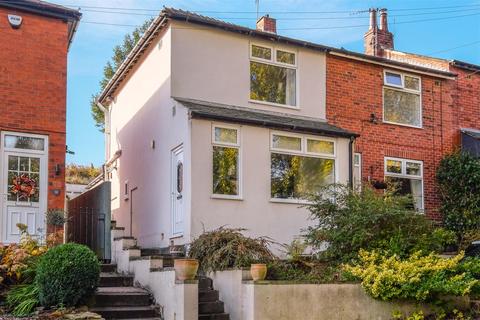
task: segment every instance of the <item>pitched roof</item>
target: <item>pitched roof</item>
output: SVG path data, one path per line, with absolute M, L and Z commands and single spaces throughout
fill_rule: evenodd
M 175 100 L 184 106 L 189 109 L 190 116 L 193 118 L 215 120 L 223 121 L 233 123 L 244 124 L 305 133 L 318 134 L 334 137 L 343 137 L 347 138 L 358 137 L 359 135 L 329 124 L 325 121 L 315 118 L 295 115 L 277 112 L 265 111 L 249 108 L 197 100 L 191 99 L 174 97 Z
M 81 19 L 82 14 L 77 10 L 69 8 L 59 5 L 44 1 L 38 0 L 0 0 L 0 7 L 8 8 L 27 12 L 48 17 L 53 18 L 61 19 L 69 23 L 68 45 L 70 45 L 77 28 L 79 20 Z
M 480 71 L 480 65 L 478 65 L 462 61 L 458 60 L 453 60 L 449 63 L 453 66 L 464 69 L 472 71 Z
M 350 58 L 383 65 L 421 72 L 442 77 L 447 77 L 452 78 L 457 75 L 454 73 L 425 67 L 373 56 L 323 45 L 315 43 L 261 31 L 230 23 L 191 12 L 172 8 L 165 7 L 160 13 L 160 15 L 155 19 L 139 41 L 115 73 L 98 98 L 100 102 L 104 102 L 104 100 L 116 90 L 121 82 L 139 59 L 153 39 L 166 24 L 169 20 L 173 20 L 205 26 L 211 27 L 262 39 L 269 41 L 273 41 L 319 51 L 332 53 Z

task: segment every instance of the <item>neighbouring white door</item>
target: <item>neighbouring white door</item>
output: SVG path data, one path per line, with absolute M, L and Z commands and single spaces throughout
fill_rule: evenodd
M 183 235 L 184 227 L 184 159 L 183 146 L 179 146 L 172 151 L 171 160 L 171 196 L 172 198 L 171 203 L 172 203 L 171 207 L 172 213 L 171 217 L 172 221 L 172 236 L 179 236 Z
M 18 223 L 26 224 L 29 234 L 36 236 L 44 236 L 46 232 L 45 223 L 45 215 L 47 208 L 47 187 L 48 137 L 44 136 L 5 132 L 1 136 L 1 149 L 2 153 L 1 162 L 2 171 L 0 177 L 1 184 L 0 191 L 2 195 L 1 207 L 2 219 L 1 238 L 3 243 L 17 243 L 20 239 L 20 231 L 17 226 Z

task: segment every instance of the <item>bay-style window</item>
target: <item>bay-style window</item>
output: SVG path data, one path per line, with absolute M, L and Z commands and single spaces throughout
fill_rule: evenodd
M 360 153 L 354 153 L 353 162 L 353 185 L 355 189 L 355 190 L 360 191 L 362 186 L 362 154 Z
M 383 118 L 384 122 L 405 125 L 415 127 L 422 127 L 421 85 L 421 79 L 416 76 L 390 71 L 385 71 L 384 74 L 383 101 Z
M 335 182 L 335 141 L 324 138 L 320 138 L 308 136 L 277 132 L 271 133 L 271 198 L 274 200 L 305 200 L 311 195 L 317 193 L 321 187 Z
M 297 90 L 296 86 L 297 76 L 297 68 L 296 53 L 267 46 L 252 44 L 250 48 L 250 99 L 256 101 L 295 107 L 297 104 Z
M 213 188 L 212 192 L 214 196 L 228 198 L 238 198 L 240 195 L 240 176 L 239 172 L 240 168 L 240 144 L 239 129 L 234 127 L 222 126 L 213 126 L 212 131 L 213 157 Z
M 414 208 L 419 211 L 423 211 L 423 162 L 419 161 L 395 158 L 385 158 L 385 180 L 389 183 L 393 184 L 396 189 L 396 193 L 402 195 L 411 195 Z

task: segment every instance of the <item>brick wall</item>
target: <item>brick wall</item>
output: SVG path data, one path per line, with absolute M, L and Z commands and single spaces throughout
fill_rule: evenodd
M 60 20 L 0 8 L 0 131 L 4 130 L 49 135 L 48 196 L 48 208 L 64 208 L 65 187 L 64 170 L 66 142 L 65 138 L 66 128 L 66 81 L 68 32 L 66 23 Z M 23 16 L 23 22 L 20 29 L 11 29 L 7 19 L 7 13 L 14 13 Z M 60 175 L 55 175 L 55 167 L 58 163 L 62 167 Z M 52 194 L 55 189 L 61 190 L 59 195 Z
M 362 177 L 364 181 L 384 180 L 384 157 L 396 157 L 423 161 L 424 167 L 424 204 L 426 214 L 433 219 L 439 219 L 438 208 L 439 200 L 435 182 L 435 172 L 442 155 L 452 150 L 455 134 L 452 128 L 453 114 L 452 87 L 455 81 L 438 79 L 427 76 L 421 76 L 422 82 L 423 128 L 414 128 L 391 124 L 382 123 L 383 113 L 383 75 L 384 67 L 331 55 L 327 55 L 327 120 L 331 123 L 360 134 L 356 142 L 356 152 L 362 153 Z M 372 113 L 378 120 L 376 125 L 370 121 Z
M 480 71 L 466 70 L 452 66 L 450 71 L 458 74 L 458 79 L 455 83 L 454 106 L 455 104 L 454 122 L 454 126 L 456 130 L 455 137 L 458 145 L 460 138 L 460 128 L 468 128 L 480 130 Z

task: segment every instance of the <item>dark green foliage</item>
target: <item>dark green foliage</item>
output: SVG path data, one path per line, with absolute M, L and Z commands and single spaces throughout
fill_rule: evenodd
M 65 215 L 65 211 L 60 209 L 50 209 L 52 210 L 48 210 L 46 215 L 47 221 L 47 225 L 58 226 L 63 226 L 66 222 L 67 220 Z
M 11 309 L 14 316 L 22 317 L 30 315 L 39 304 L 39 292 L 38 288 L 34 282 L 30 284 L 18 285 L 13 287 L 7 294 L 6 300 L 7 306 Z
M 205 272 L 223 270 L 230 268 L 239 268 L 248 267 L 253 263 L 265 263 L 273 260 L 274 257 L 268 248 L 270 242 L 265 238 L 248 238 L 241 233 L 246 229 L 238 229 L 220 228 L 215 230 L 204 233 L 192 242 L 190 247 L 189 256 L 199 260 L 200 264 L 200 270 Z
M 442 201 L 441 208 L 442 215 L 445 228 L 455 231 L 459 241 L 462 241 L 463 234 L 468 231 L 480 229 L 480 160 L 465 152 L 455 152 L 455 153 L 445 156 L 440 163 L 436 175 Z
M 381 193 L 366 186 L 358 193 L 345 186 L 331 185 L 324 188 L 320 194 L 314 198 L 312 204 L 308 205 L 312 218 L 317 224 L 308 228 L 305 236 L 308 243 L 319 250 L 329 242 L 328 249 L 320 254 L 324 257 L 342 262 L 346 262 L 356 258 L 360 249 L 370 250 L 375 249 L 384 251 L 388 254 L 396 254 L 402 257 L 415 250 L 423 250 L 427 253 L 437 250 L 441 251 L 452 239 L 451 233 L 443 231 L 435 231 L 432 222 L 423 215 L 411 210 L 411 201 L 410 197 L 397 196 L 391 191 Z
M 39 299 L 41 304 L 46 307 L 57 306 L 73 306 L 87 298 L 94 292 L 98 283 L 100 271 L 100 265 L 96 255 L 87 246 L 72 243 L 68 243 L 53 248 L 43 255 L 38 264 L 35 281 L 39 289 Z
M 125 35 L 122 45 L 117 45 L 113 50 L 113 55 L 110 61 L 107 62 L 104 68 L 104 74 L 103 78 L 100 82 L 100 92 L 104 89 L 116 71 L 125 59 L 154 19 L 150 19 L 145 21 L 142 26 L 138 27 L 130 34 Z M 92 96 L 90 106 L 91 104 L 91 113 L 96 125 L 100 131 L 104 132 L 104 115 L 100 108 L 95 104 L 98 93 Z

